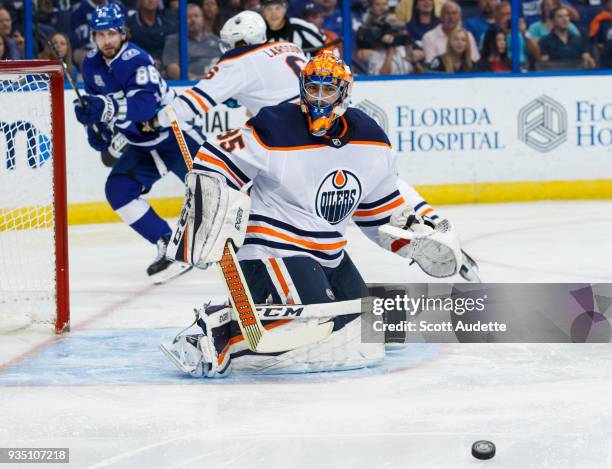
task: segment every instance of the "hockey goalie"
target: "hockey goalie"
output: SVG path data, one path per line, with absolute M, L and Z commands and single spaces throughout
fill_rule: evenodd
M 286 103 L 264 108 L 242 128 L 233 130 L 204 143 L 193 157 L 193 168 L 186 177 L 186 200 L 168 249 L 168 258 L 202 268 L 219 263 L 232 301 L 227 305 L 208 305 L 196 312 L 196 322 L 169 344 L 162 344 L 162 350 L 181 370 L 198 377 L 224 377 L 233 370 L 256 372 L 298 372 L 351 369 L 374 365 L 384 358 L 384 344 L 361 343 L 361 298 L 367 293 L 364 281 L 346 251 L 345 231 L 351 218 L 377 245 L 418 264 L 422 270 L 433 277 L 447 277 L 459 272 L 463 258 L 453 226 L 445 219 L 433 221 L 417 215 L 398 190 L 395 154 L 384 131 L 372 119 L 359 110 L 348 106 L 352 83 L 350 68 L 329 52 L 313 57 L 300 72 L 300 104 Z M 180 139 L 178 125 L 175 120 L 172 127 Z

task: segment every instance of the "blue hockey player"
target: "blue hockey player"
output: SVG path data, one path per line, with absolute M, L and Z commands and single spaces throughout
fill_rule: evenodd
M 83 78 L 87 94 L 84 98 L 84 103 L 75 102 L 75 110 L 78 121 L 86 126 L 89 145 L 99 152 L 108 149 L 114 134 L 120 134 L 128 143 L 107 179 L 105 188 L 106 198 L 115 212 L 140 235 L 150 242 L 157 245 L 157 255 L 146 271 L 155 283 L 161 283 L 185 272 L 188 268 L 168 261 L 165 256 L 171 229 L 167 222 L 161 218 L 141 195 L 147 193 L 158 180 L 170 171 L 183 180 L 187 170 L 176 141 L 169 129 L 153 129 L 146 123 L 156 115 L 159 108 L 171 102 L 175 95 L 158 72 L 150 55 L 139 47 L 127 41 L 124 12 L 118 4 L 97 5 L 89 22 L 97 49 L 90 52 L 83 62 Z M 191 151 L 194 155 L 205 138 L 193 129 L 186 129 L 186 139 Z

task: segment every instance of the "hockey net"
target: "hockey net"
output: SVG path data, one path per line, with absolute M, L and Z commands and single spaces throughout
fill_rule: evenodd
M 0 65 L 0 334 L 37 324 L 53 326 L 56 332 L 67 331 L 69 324 L 67 233 L 63 91 L 63 73 L 59 63 L 51 61 L 2 61 Z

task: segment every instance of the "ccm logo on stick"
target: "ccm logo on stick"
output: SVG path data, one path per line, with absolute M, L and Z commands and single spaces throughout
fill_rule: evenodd
M 258 307 L 257 310 L 260 311 L 263 317 L 275 317 L 273 318 L 282 317 L 300 317 L 304 310 L 304 307 L 280 307 Z

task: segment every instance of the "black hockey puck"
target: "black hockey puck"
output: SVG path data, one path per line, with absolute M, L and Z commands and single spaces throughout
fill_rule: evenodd
M 496 452 L 496 448 L 493 442 L 485 440 L 480 440 L 473 443 L 471 450 L 472 454 L 475 458 L 483 460 L 487 460 L 493 458 Z

